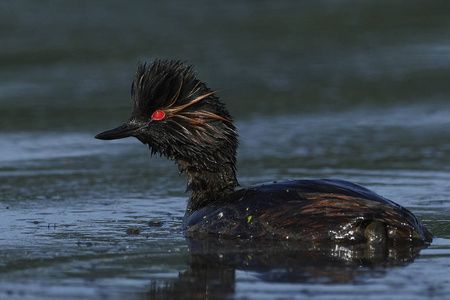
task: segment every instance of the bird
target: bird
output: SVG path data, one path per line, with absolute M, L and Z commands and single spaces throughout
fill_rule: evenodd
M 150 63 L 138 63 L 131 89 L 131 116 L 122 126 L 96 134 L 95 139 L 108 140 L 134 137 L 149 147 L 152 155 L 158 154 L 174 161 L 178 166 L 179 172 L 187 174 L 187 189 L 190 193 L 182 226 L 185 236 L 195 238 L 217 237 L 235 239 L 292 240 L 302 242 L 325 242 L 393 244 L 410 243 L 424 245 L 432 243 L 433 236 L 414 214 L 400 205 L 358 184 L 338 179 L 296 179 L 268 182 L 240 188 L 236 175 L 236 157 L 238 145 L 237 129 L 227 108 L 217 95 L 219 91 L 210 89 L 204 81 L 198 79 L 193 66 L 178 60 L 156 59 Z

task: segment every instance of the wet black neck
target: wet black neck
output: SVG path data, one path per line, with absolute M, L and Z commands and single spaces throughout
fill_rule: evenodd
M 209 204 L 212 204 L 224 196 L 233 192 L 236 186 L 238 186 L 238 182 L 236 178 L 234 164 L 222 164 L 218 168 L 216 164 L 215 169 L 198 169 L 193 167 L 185 166 L 183 168 L 183 163 L 179 164 L 180 170 L 187 173 L 188 177 L 188 181 L 187 190 L 192 192 L 187 205 L 187 213 L 189 214 Z

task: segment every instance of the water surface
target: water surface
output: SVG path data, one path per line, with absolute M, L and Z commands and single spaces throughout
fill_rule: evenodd
M 450 293 L 450 110 L 448 76 L 449 59 L 447 2 L 333 1 L 306 2 L 290 1 L 279 4 L 232 1 L 219 5 L 206 2 L 195 4 L 105 1 L 56 4 L 50 1 L 19 1 L 0 5 L 0 233 L 0 299 L 65 299 L 168 298 L 182 295 L 234 299 L 397 299 L 443 299 Z M 188 195 L 184 193 L 186 180 L 172 163 L 163 158 L 151 157 L 147 147 L 132 139 L 106 142 L 93 139 L 94 134 L 125 122 L 129 115 L 129 89 L 137 61 L 151 60 L 156 57 L 181 59 L 195 64 L 200 77 L 214 89 L 225 89 L 218 94 L 227 103 L 239 129 L 238 174 L 241 186 L 268 181 L 299 178 L 339 178 L 359 183 L 413 211 L 435 235 L 434 243 L 416 256 L 393 262 L 385 259 L 360 262 L 360 249 L 298 249 L 290 244 L 270 245 L 228 245 L 216 240 L 199 243 L 184 239 L 180 227 Z

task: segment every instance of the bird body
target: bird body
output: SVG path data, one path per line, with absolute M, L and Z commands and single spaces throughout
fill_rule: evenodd
M 185 216 L 184 226 L 189 236 L 197 236 L 207 234 L 215 234 L 232 237 L 251 238 L 288 239 L 307 241 L 339 241 L 364 242 L 368 240 L 387 241 L 430 241 L 431 235 L 428 231 L 411 212 L 397 204 L 359 185 L 346 181 L 334 179 L 307 179 L 265 183 L 241 189 L 207 205 Z
M 305 241 L 339 241 L 384 243 L 388 242 L 411 241 L 421 244 L 432 242 L 432 235 L 407 209 L 360 186 L 346 181 L 331 179 L 296 180 L 261 184 L 237 190 L 236 167 L 237 133 L 230 114 L 214 92 L 198 79 L 192 67 L 177 61 L 156 60 L 150 65 L 138 64 L 131 91 L 132 114 L 129 120 L 121 126 L 98 134 L 95 138 L 107 140 L 133 136 L 149 146 L 152 154 L 160 154 L 176 162 L 181 173 L 186 173 L 188 178 L 187 190 L 191 192 L 183 224 L 187 236 L 198 236 L 214 234 L 228 237 L 249 238 L 290 239 Z

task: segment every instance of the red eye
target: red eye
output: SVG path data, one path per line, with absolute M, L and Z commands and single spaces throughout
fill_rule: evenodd
M 162 120 L 165 116 L 165 115 L 164 111 L 160 110 L 156 110 L 152 115 L 152 120 Z

